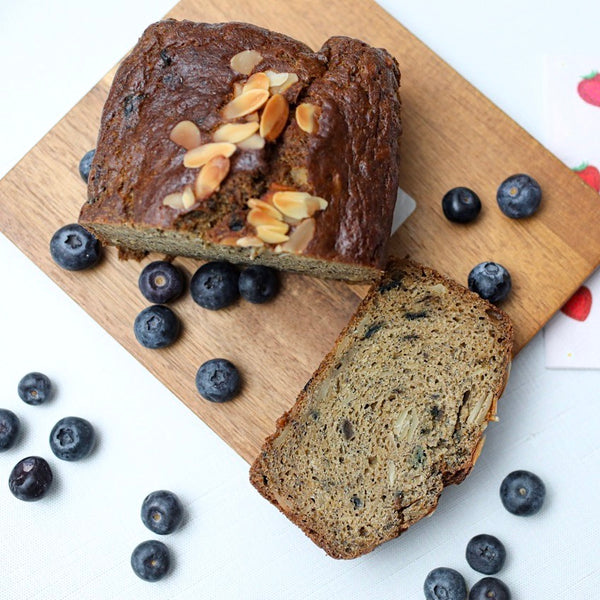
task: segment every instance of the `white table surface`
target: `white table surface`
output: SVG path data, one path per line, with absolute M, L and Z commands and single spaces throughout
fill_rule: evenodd
M 461 485 L 447 489 L 433 518 L 421 521 L 402 536 L 360 559 L 342 562 L 330 559 L 253 490 L 247 481 L 247 465 L 4 237 L 0 235 L 1 292 L 0 297 L 0 406 L 16 411 L 26 429 L 20 445 L 0 455 L 0 599 L 225 598 L 341 598 L 421 599 L 422 582 L 431 568 L 444 565 L 461 570 L 470 585 L 480 578 L 464 561 L 464 546 L 474 534 L 490 532 L 504 540 L 510 558 L 501 574 L 517 599 L 594 599 L 600 586 L 599 435 L 600 371 L 549 371 L 544 366 L 542 334 L 538 335 L 515 360 L 510 382 L 499 408 L 500 423 L 490 425 L 485 449 L 471 476 Z M 133 44 L 146 25 L 160 18 L 172 6 L 169 0 L 83 2 L 75 0 L 0 0 L 0 176 L 9 170 Z M 429 0 L 409 2 L 385 0 L 382 5 L 544 144 L 542 105 L 543 57 L 547 54 L 598 54 L 600 4 L 594 0 L 499 2 Z M 176 533 L 163 539 L 173 552 L 175 566 L 169 577 L 155 585 L 140 581 L 129 568 L 129 555 L 137 543 L 155 537 L 139 521 L 140 502 L 148 492 L 162 487 L 178 492 L 186 507 L 186 524 Z M 100 432 L 97 452 L 81 463 L 64 463 L 53 458 L 46 438 L 57 419 L 72 414 L 89 418 Z M 529 519 L 510 516 L 499 503 L 498 488 L 503 476 L 518 467 L 535 471 L 546 481 L 549 497 L 541 513 Z M 33 504 L 15 500 L 5 482 L 16 461 L 33 453 L 48 457 L 57 481 L 48 498 Z M 59 389 L 53 401 L 38 408 L 19 401 L 15 390 L 20 377 L 33 369 L 48 373 Z

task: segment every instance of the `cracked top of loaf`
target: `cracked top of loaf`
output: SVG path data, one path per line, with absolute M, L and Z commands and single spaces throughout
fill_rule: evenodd
M 331 37 L 318 52 L 287 36 L 244 23 L 209 24 L 169 20 L 150 25 L 118 70 L 103 111 L 95 157 L 89 178 L 88 199 L 81 212 L 79 221 L 106 241 L 129 251 L 156 251 L 207 258 L 217 256 L 240 261 L 251 259 L 275 264 L 286 256 L 286 266 L 300 271 L 306 258 L 313 272 L 334 263 L 342 278 L 367 279 L 381 269 L 385 259 L 397 189 L 400 134 L 399 72 L 396 61 L 386 51 L 346 37 Z M 362 273 L 360 277 L 342 275 L 346 266 L 356 267 L 347 273 Z

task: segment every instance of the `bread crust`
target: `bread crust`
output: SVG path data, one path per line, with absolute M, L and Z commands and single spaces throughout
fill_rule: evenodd
M 512 356 L 513 342 L 513 328 L 509 316 L 500 309 L 488 302 L 451 279 L 413 261 L 391 257 L 388 262 L 385 274 L 379 282 L 375 283 L 357 309 L 351 320 L 339 335 L 332 349 L 324 359 L 298 396 L 294 405 L 276 421 L 276 431 L 266 438 L 260 453 L 250 468 L 250 482 L 261 494 L 274 505 L 330 556 L 337 559 L 352 559 L 371 551 L 381 543 L 397 537 L 411 525 L 435 510 L 440 495 L 419 514 L 408 520 L 399 520 L 396 527 L 390 530 L 388 536 L 382 540 L 376 540 L 370 545 L 362 546 L 359 550 L 349 553 L 340 550 L 338 546 L 333 544 L 330 536 L 305 519 L 302 514 L 292 509 L 268 483 L 268 468 L 263 459 L 274 452 L 274 444 L 287 426 L 301 414 L 309 399 L 334 366 L 336 351 L 360 321 L 368 314 L 373 297 L 380 292 L 382 286 L 390 285 L 402 277 L 403 272 L 421 273 L 424 278 L 433 279 L 441 283 L 454 293 L 462 296 L 466 302 L 478 305 L 482 311 L 491 315 L 502 333 L 502 342 L 498 344 L 498 358 L 501 362 L 502 379 L 495 390 L 479 436 L 472 441 L 467 458 L 457 469 L 442 473 L 443 486 L 461 483 L 472 469 L 480 453 L 484 441 L 483 430 L 490 420 L 495 419 L 497 403 L 505 388 L 508 378 Z
M 249 198 L 261 198 L 276 189 L 303 191 L 327 200 L 327 208 L 314 214 L 315 234 L 301 253 L 289 255 L 284 268 L 352 280 L 373 280 L 383 269 L 397 191 L 401 131 L 398 64 L 386 51 L 346 37 L 332 37 L 316 52 L 293 38 L 244 23 L 210 24 L 168 20 L 149 26 L 129 56 L 120 64 L 104 107 L 97 147 L 89 178 L 88 200 L 81 210 L 79 221 L 107 243 L 139 253 L 144 250 L 212 259 L 223 248 L 225 259 L 247 263 L 264 253 L 268 264 L 278 264 L 278 251 L 270 242 L 260 248 L 235 246 L 239 238 L 257 235 L 247 220 Z M 200 129 L 202 144 L 210 142 L 215 130 L 224 122 L 220 111 L 247 77 L 230 68 L 231 57 L 246 49 L 257 49 L 263 58 L 255 70 L 294 73 L 299 81 L 281 93 L 291 109 L 283 134 L 260 150 L 237 150 L 230 158 L 230 170 L 217 191 L 184 212 L 163 204 L 164 197 L 194 185 L 199 169 L 183 167 L 184 150 L 168 139 L 171 131 L 181 120 L 193 121 Z M 294 117 L 296 105 L 309 102 L 319 110 L 318 130 L 311 135 L 299 129 Z M 301 265 L 304 258 L 337 264 L 338 269 L 322 270 Z M 351 273 L 354 265 L 362 274 Z

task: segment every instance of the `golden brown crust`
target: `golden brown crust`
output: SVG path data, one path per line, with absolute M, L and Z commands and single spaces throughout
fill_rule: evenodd
M 492 319 L 499 336 L 497 340 L 497 357 L 502 361 L 498 371 L 503 374 L 499 382 L 477 435 L 463 443 L 468 445 L 463 459 L 450 470 L 441 471 L 441 479 L 443 487 L 453 483 L 460 483 L 472 469 L 481 451 L 483 444 L 483 431 L 488 421 L 495 416 L 497 400 L 502 394 L 508 373 L 512 349 L 513 330 L 510 320 L 504 312 L 452 280 L 430 269 L 406 260 L 391 258 L 383 279 L 374 285 L 358 308 L 352 319 L 340 334 L 332 350 L 325 358 L 299 395 L 295 404 L 278 419 L 275 432 L 266 439 L 261 452 L 250 469 L 250 481 L 262 495 L 272 503 L 318 545 L 334 558 L 354 558 L 371 550 L 384 541 L 394 538 L 411 525 L 434 510 L 440 493 L 422 499 L 421 504 L 416 503 L 408 518 L 399 513 L 397 522 L 382 539 L 364 540 L 364 544 L 347 553 L 332 537 L 330 531 L 320 528 L 314 520 L 309 521 L 291 502 L 286 501 L 270 480 L 270 467 L 265 460 L 277 452 L 275 446 L 283 432 L 297 424 L 310 399 L 314 396 L 335 365 L 337 349 L 344 343 L 364 317 L 368 315 L 374 298 L 384 288 L 401 280 L 403 271 L 419 274 L 425 279 L 439 282 L 464 299 L 465 304 L 475 304 L 481 313 Z

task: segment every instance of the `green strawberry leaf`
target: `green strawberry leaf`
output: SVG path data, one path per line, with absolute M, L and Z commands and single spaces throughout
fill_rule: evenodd
M 579 172 L 583 171 L 587 168 L 589 163 L 585 162 L 584 162 L 579 165 L 580 166 L 574 167 L 572 167 L 571 170 L 575 172 Z
M 589 75 L 581 77 L 583 78 L 581 79 L 593 79 L 598 75 L 598 71 L 592 71 Z

